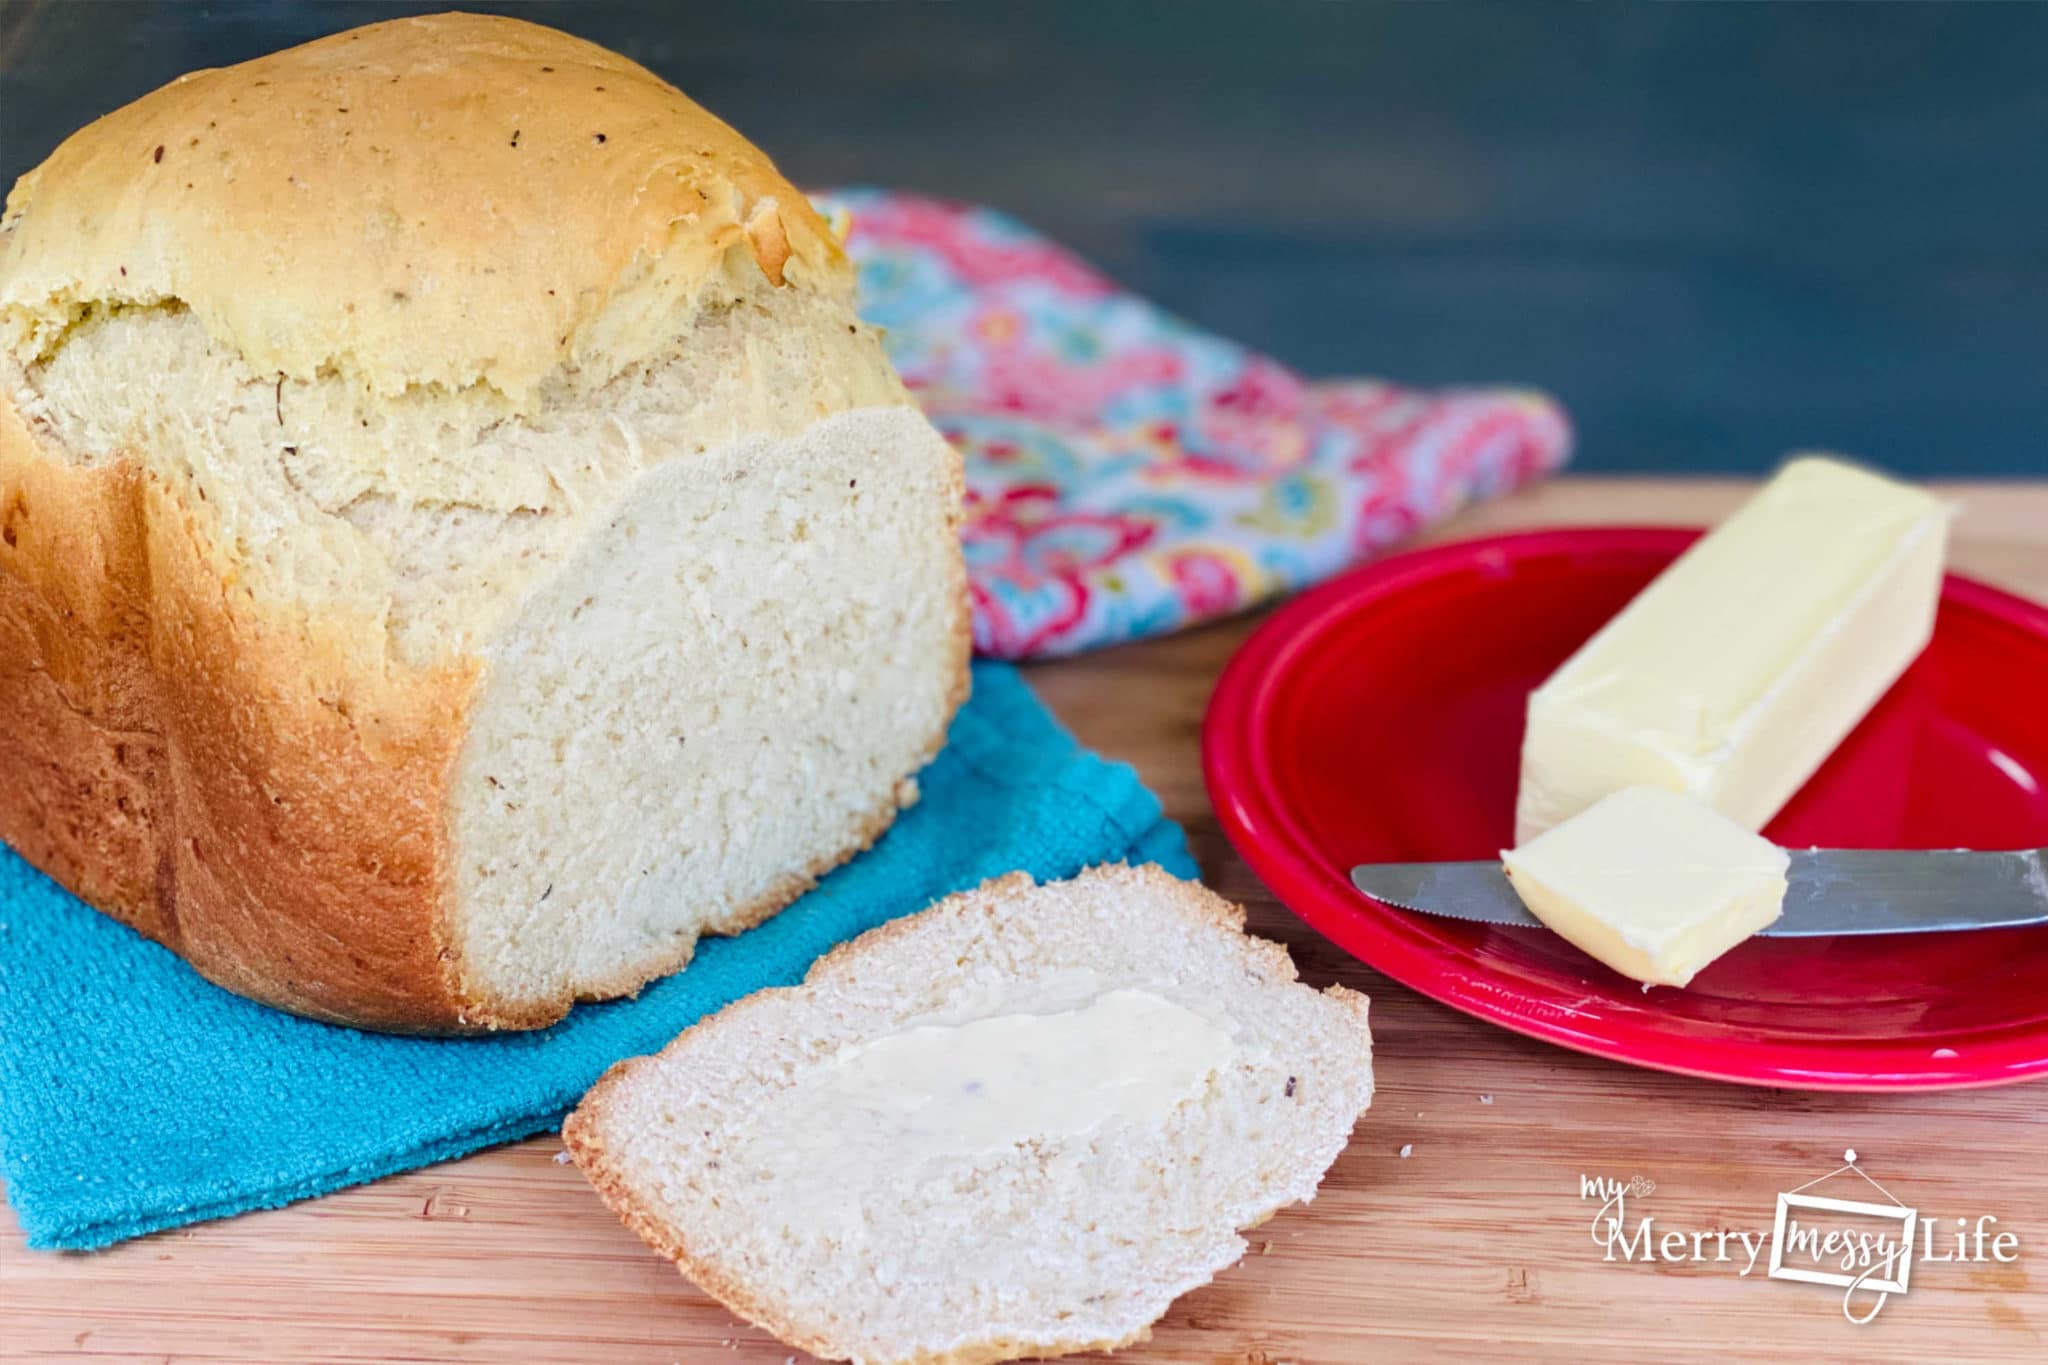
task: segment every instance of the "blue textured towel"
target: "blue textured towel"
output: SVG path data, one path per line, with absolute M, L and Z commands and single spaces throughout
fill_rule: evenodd
M 793 983 L 829 947 L 950 892 L 1017 868 L 1054 880 L 1099 862 L 1158 862 L 1184 876 L 1194 872 L 1182 835 L 1130 769 L 1082 751 L 1008 666 L 982 663 L 944 751 L 921 775 L 922 799 L 873 850 L 832 874 L 793 907 L 739 938 L 706 940 L 688 970 L 652 985 L 636 1000 L 580 1008 L 551 1030 L 476 1040 L 421 1040 L 377 1035 L 301 1020 L 211 987 L 173 955 L 80 904 L 0 846 L 0 1168 L 32 1247 L 93 1248 L 158 1229 L 289 1202 L 551 1128 L 613 1061 L 658 1049 L 689 1023 L 756 989 Z

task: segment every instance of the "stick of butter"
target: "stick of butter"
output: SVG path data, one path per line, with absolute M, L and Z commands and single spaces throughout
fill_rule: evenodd
M 1949 508 L 1925 492 L 1831 458 L 1797 457 L 1729 519 L 1683 554 L 1529 698 L 1517 809 L 1516 843 L 1521 844 L 1625 785 L 1649 784 L 1692 794 L 1750 830 L 1761 829 L 1849 733 L 1929 641 L 1940 588 Z
M 1522 847 L 1501 854 L 1510 881 L 1526 907 L 1550 929 L 1620 973 L 1646 983 L 1685 987 L 1699 970 L 1779 917 L 1787 887 L 1788 853 L 1697 800 L 1653 786 L 1633 786 L 1611 794 Z

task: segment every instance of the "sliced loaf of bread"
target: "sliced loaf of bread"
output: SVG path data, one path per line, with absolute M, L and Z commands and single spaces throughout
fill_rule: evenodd
M 399 17 L 225 69 L 195 72 L 88 126 L 17 183 L 0 218 L 0 839 L 80 898 L 181 954 L 213 982 L 282 1009 L 364 1028 L 428 1034 L 538 1027 L 685 966 L 702 935 L 737 932 L 774 914 L 889 827 L 968 691 L 969 642 L 960 456 L 920 413 L 854 305 L 855 271 L 826 222 L 756 147 L 646 69 L 586 41 L 508 17 L 448 14 Z
M 816 1355 L 866 1362 L 982 1362 L 1112 1347 L 1142 1339 L 1170 1303 L 1243 1255 L 1239 1231 L 1312 1194 L 1372 1097 L 1367 999 L 1337 986 L 1320 993 L 1299 984 L 1284 949 L 1242 933 L 1242 910 L 1157 868 L 1115 866 L 1046 886 L 1015 873 L 868 933 L 819 961 L 801 987 L 758 992 L 684 1032 L 663 1053 L 614 1066 L 564 1124 L 569 1151 L 603 1199 L 644 1239 L 735 1312 Z

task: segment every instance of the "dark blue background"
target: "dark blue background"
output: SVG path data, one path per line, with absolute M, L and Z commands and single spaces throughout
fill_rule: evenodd
M 1418 381 L 1514 381 L 1543 385 L 1565 399 L 1581 428 L 1581 470 L 1763 470 L 1798 445 L 1843 448 L 1909 474 L 2048 474 L 2048 5 L 1715 6 L 1074 3 L 924 5 L 710 1 L 493 6 L 574 30 L 650 64 L 769 149 L 801 184 L 887 183 L 997 204 L 1051 231 L 1178 311 L 1315 373 L 1369 372 Z M 12 180 L 77 125 L 194 66 L 222 64 L 400 11 L 380 4 L 13 3 L 1 17 L 0 172 Z

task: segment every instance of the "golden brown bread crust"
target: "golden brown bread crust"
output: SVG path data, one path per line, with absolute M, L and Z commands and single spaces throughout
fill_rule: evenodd
M 8 345 L 24 361 L 50 352 L 89 309 L 180 301 L 259 372 L 307 380 L 328 367 L 389 395 L 416 386 L 489 385 L 529 411 L 544 379 L 568 364 L 598 382 L 644 359 L 675 336 L 729 248 L 745 242 L 770 282 L 844 294 L 852 273 L 827 225 L 759 150 L 665 82 L 622 56 L 550 29 L 507 18 L 445 13 L 377 23 L 229 68 L 191 73 L 80 130 L 18 183 L 6 202 L 7 241 L 0 248 L 0 319 Z
M 17 404 L 20 372 L 90 309 L 179 302 L 257 371 L 307 379 L 335 368 L 378 391 L 486 383 L 522 406 L 567 365 L 587 384 L 648 358 L 686 330 L 698 290 L 734 249 L 749 254 L 771 284 L 843 294 L 851 274 L 829 231 L 758 150 L 652 75 L 604 49 L 519 21 L 448 14 L 379 24 L 223 71 L 196 73 L 82 130 L 15 188 L 0 245 L 0 430 L 0 838 L 75 894 L 177 952 L 226 988 L 311 1017 L 387 1031 L 448 1033 L 545 1026 L 567 1013 L 572 999 L 517 1005 L 467 994 L 449 930 L 454 872 L 447 799 L 481 666 L 465 655 L 413 669 L 389 656 L 386 631 L 365 616 L 314 614 L 249 589 L 229 548 L 216 544 L 197 484 L 160 479 L 136 450 L 68 451 L 47 422 Z M 721 926 L 734 933 L 774 913 L 889 827 L 899 802 L 885 798 L 846 848 L 824 854 Z M 688 947 L 581 998 L 627 994 L 689 960 Z M 966 694 L 968 639 L 962 579 L 955 701 Z M 361 217 L 334 214 L 334 203 L 362 203 Z
M 282 629 L 213 554 L 174 495 L 130 458 L 86 466 L 48 457 L 10 398 L 0 399 L 0 739 L 0 768 L 21 779 L 0 784 L 0 837 L 77 895 L 189 958 L 201 972 L 233 990 L 313 1017 L 407 1031 L 466 1027 L 438 942 L 447 857 L 439 797 L 459 739 L 474 668 L 453 666 L 423 675 L 364 673 L 317 637 L 317 623 Z

